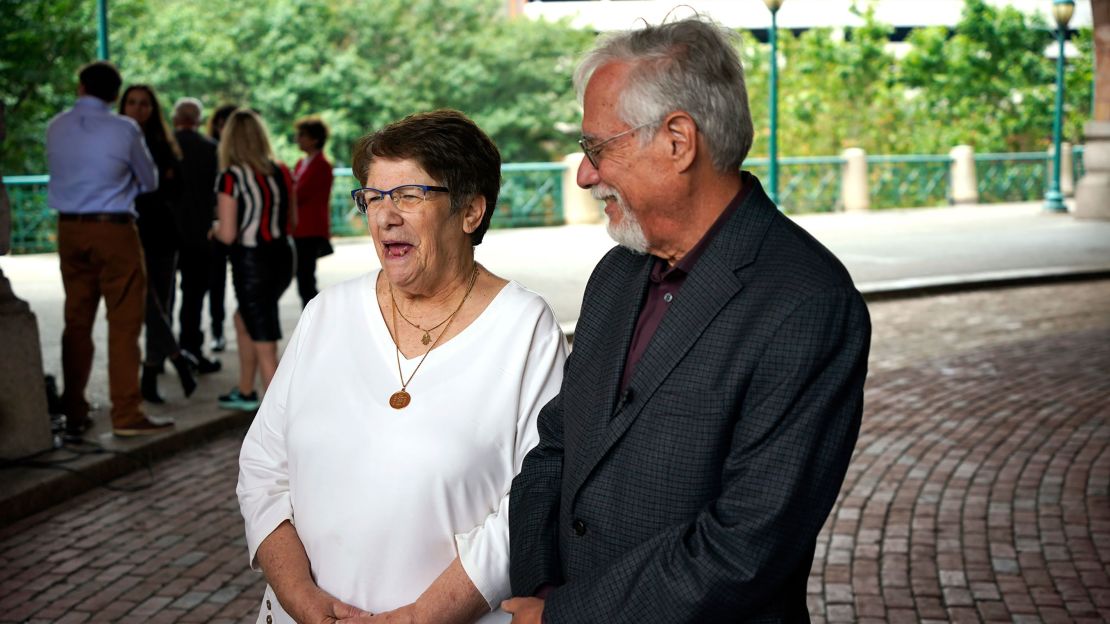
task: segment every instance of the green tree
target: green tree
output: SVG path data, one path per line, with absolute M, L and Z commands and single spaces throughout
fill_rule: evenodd
M 82 0 L 52 0 L 48 2 L 27 2 L 19 0 L 0 0 L 0 95 L 6 106 L 8 136 L 0 156 L 0 170 L 8 174 L 45 173 L 43 149 L 45 127 L 50 118 L 71 104 L 75 97 L 78 67 L 93 59 L 96 42 L 90 3 Z
M 572 148 L 574 140 L 556 130 L 560 123 L 574 123 L 578 115 L 568 79 L 573 57 L 593 40 L 593 35 L 559 24 L 505 19 L 496 4 L 478 0 L 457 0 L 446 4 L 432 0 L 382 0 L 372 6 L 353 0 L 305 0 L 214 2 L 120 0 L 120 63 L 127 76 L 152 83 L 170 99 L 185 95 L 198 95 L 211 103 L 232 102 L 255 107 L 269 123 L 280 155 L 294 159 L 290 133 L 293 120 L 304 114 L 319 113 L 332 125 L 333 139 L 328 149 L 339 162 L 349 162 L 349 147 L 358 136 L 413 112 L 442 107 L 456 108 L 470 115 L 497 141 L 506 160 L 548 160 Z
M 1045 50 L 1054 43 L 1054 33 L 1039 16 L 1029 17 L 1010 7 L 997 7 L 980 0 L 967 0 L 962 18 L 951 37 L 945 28 L 929 28 L 916 31 L 908 38 L 913 47 L 900 64 L 902 83 L 910 90 L 913 120 L 918 127 L 927 127 L 930 131 L 920 133 L 920 146 L 924 151 L 941 152 L 958 143 L 969 143 L 979 151 L 1024 151 L 1046 149 L 1051 134 L 1054 91 L 1054 60 L 1045 57 Z M 1069 72 L 1069 108 L 1073 113 L 1068 133 L 1074 140 L 1077 118 L 1090 110 L 1090 54 L 1083 54 L 1072 63 Z M 1078 46 L 1089 49 L 1089 35 L 1077 38 Z

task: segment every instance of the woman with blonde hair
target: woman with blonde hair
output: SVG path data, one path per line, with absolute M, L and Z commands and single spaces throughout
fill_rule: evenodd
M 220 173 L 217 179 L 217 220 L 214 237 L 230 246 L 229 254 L 238 307 L 234 315 L 240 366 L 238 385 L 218 399 L 222 408 L 248 410 L 255 410 L 260 403 L 254 384 L 256 371 L 261 374 L 263 390 L 268 386 L 277 368 L 277 342 L 281 337 L 277 300 L 292 281 L 293 254 L 289 234 L 296 225 L 296 207 L 292 177 L 287 167 L 275 161 L 264 122 L 255 111 L 240 109 L 232 113 L 222 131 L 219 146 Z

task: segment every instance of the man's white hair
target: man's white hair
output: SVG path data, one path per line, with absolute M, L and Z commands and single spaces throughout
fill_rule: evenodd
M 173 120 L 187 121 L 194 125 L 199 125 L 201 119 L 203 115 L 203 107 L 202 103 L 199 99 L 191 97 L 184 97 L 177 100 L 173 108 Z

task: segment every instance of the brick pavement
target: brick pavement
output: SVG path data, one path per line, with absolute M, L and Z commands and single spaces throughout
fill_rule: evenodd
M 815 621 L 1110 621 L 1110 281 L 1074 284 L 991 291 L 871 304 L 875 330 L 862 436 L 839 501 L 821 535 L 810 583 L 810 607 Z M 240 430 L 154 465 L 152 487 L 132 492 L 95 490 L 0 530 L 0 622 L 253 622 L 263 585 L 260 575 L 249 570 L 234 491 Z M 142 487 L 152 476 L 142 470 L 112 483 L 117 488 Z

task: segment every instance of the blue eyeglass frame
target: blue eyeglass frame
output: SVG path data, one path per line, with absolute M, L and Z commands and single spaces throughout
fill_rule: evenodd
M 399 189 L 403 188 L 414 187 L 422 189 L 426 195 L 427 191 L 446 192 L 450 192 L 447 187 L 411 183 L 399 185 L 389 190 L 383 190 L 371 187 L 361 187 L 351 191 L 351 196 L 359 211 L 364 214 L 368 211 L 369 206 L 363 207 L 359 200 L 358 195 L 367 190 L 379 193 L 383 196 L 388 196 L 395 206 L 399 207 L 397 200 L 393 197 L 393 193 Z

